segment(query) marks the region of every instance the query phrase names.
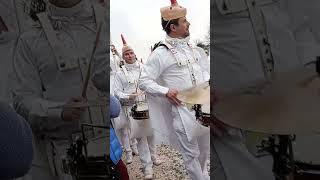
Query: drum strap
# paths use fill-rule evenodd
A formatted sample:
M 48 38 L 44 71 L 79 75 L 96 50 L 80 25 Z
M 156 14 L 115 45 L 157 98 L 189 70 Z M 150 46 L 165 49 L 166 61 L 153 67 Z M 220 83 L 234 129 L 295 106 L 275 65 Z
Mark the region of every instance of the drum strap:
M 195 51 L 194 53 L 195 49 L 189 44 L 187 45 L 191 48 L 192 52 L 192 57 L 191 61 L 190 59 L 187 60 L 187 64 L 190 76 L 192 83 L 193 86 L 196 86 L 197 83 L 196 82 L 194 71 L 192 64 L 192 62 L 197 61 L 197 62 L 199 61 L 198 58 L 194 58 L 196 57 L 195 55 Z M 164 42 L 163 43 L 173 55 L 174 56 L 176 61 L 177 61 L 178 66 L 181 66 L 185 64 L 181 61 L 181 59 L 177 56 L 177 52 L 174 47 L 169 44 L 170 43 Z
M 78 60 L 81 56 L 81 58 L 85 58 L 85 56 L 82 51 L 78 52 L 73 52 L 71 57 L 67 56 L 70 55 L 70 49 L 68 49 L 69 51 L 68 51 L 63 47 L 65 47 L 62 42 L 58 40 L 57 34 L 58 32 L 54 30 L 52 24 L 49 19 L 48 14 L 47 12 L 41 12 L 43 13 L 38 13 L 37 16 L 45 33 L 56 60 L 60 71 L 64 71 L 76 68 L 79 66 L 77 58 Z M 104 24 L 105 16 L 104 9 L 101 5 L 93 3 L 92 7 L 94 11 L 95 18 L 97 29 L 100 22 Z
M 265 20 L 261 11 L 261 7 L 256 4 L 254 0 L 245 0 L 246 4 L 247 5 L 250 18 L 255 35 L 255 36 L 261 59 L 262 66 L 266 80 L 272 80 L 274 75 L 274 60 L 272 55 L 270 43 L 269 43 L 267 34 Z
M 228 15 L 235 15 L 241 13 L 245 13 L 245 17 L 249 15 L 252 26 L 254 33 L 260 57 L 262 69 L 266 80 L 272 80 L 274 75 L 274 60 L 272 54 L 268 36 L 266 28 L 266 24 L 264 16 L 263 17 L 262 7 L 274 4 L 279 2 L 279 0 L 215 0 L 215 3 L 220 13 L 228 18 Z
M 134 76 L 130 76 L 126 67 L 125 66 L 124 64 L 122 67 L 121 65 L 121 68 L 124 74 L 126 79 L 129 84 L 137 84 L 138 80 L 139 79 L 134 79 Z M 140 73 L 142 71 L 142 67 L 140 63 L 137 61 L 139 64 Z
M 133 76 L 129 76 L 129 74 L 126 67 L 125 66 L 124 64 L 122 67 L 121 65 L 121 68 L 124 74 L 126 79 L 129 84 L 135 84 L 135 79 L 134 81 Z
M 71 69 L 78 67 L 78 62 L 72 58 L 71 60 L 68 60 L 68 58 L 64 52 L 63 47 L 64 47 L 61 41 L 58 40 L 57 36 L 57 32 L 54 30 L 52 25 L 48 17 L 48 13 L 44 12 L 42 13 L 37 14 L 38 18 L 45 33 L 49 43 L 53 51 L 53 53 L 56 59 L 58 67 L 60 71 L 63 71 Z

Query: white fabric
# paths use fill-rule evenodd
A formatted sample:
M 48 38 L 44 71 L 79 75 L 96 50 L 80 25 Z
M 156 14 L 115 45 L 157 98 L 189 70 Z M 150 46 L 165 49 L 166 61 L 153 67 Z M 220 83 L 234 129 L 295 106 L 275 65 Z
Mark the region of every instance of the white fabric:
M 105 125 L 106 121 L 106 113 L 103 113 L 103 108 L 97 107 L 89 107 L 81 116 L 80 120 L 72 122 L 64 122 L 61 118 L 61 109 L 57 108 L 52 108 L 52 106 L 62 105 L 68 100 L 73 97 L 81 95 L 83 80 L 83 70 L 86 69 L 93 46 L 96 34 L 96 26 L 94 12 L 90 1 L 84 0 L 79 5 L 73 8 L 51 8 L 49 14 L 54 20 L 53 24 L 61 24 L 55 29 L 57 32 L 58 40 L 62 41 L 66 49 L 77 50 L 86 57 L 78 60 L 80 66 L 75 69 L 63 72 L 58 70 L 55 57 L 44 33 L 40 25 L 30 31 L 23 33 L 19 39 L 13 63 L 16 77 L 14 92 L 16 96 L 14 100 L 14 106 L 17 112 L 26 118 L 33 128 L 35 136 L 45 135 L 58 138 L 68 139 L 75 130 L 79 130 L 79 124 L 85 122 Z M 92 66 L 92 79 L 97 75 L 101 75 L 104 79 L 102 84 L 96 84 L 103 87 L 108 80 L 107 71 L 106 51 L 107 47 L 105 28 L 103 25 L 101 32 L 100 40 L 95 54 Z M 36 145 L 35 152 L 35 158 L 33 163 L 36 169 L 32 175 L 32 180 L 38 180 L 49 179 L 56 174 L 51 173 L 46 177 L 38 176 L 38 172 L 37 167 L 44 168 L 48 171 L 52 168 L 52 161 L 48 161 L 51 157 L 51 150 L 48 146 L 42 147 L 50 142 L 47 138 L 45 141 Z M 87 92 L 87 96 L 89 100 L 102 97 L 102 93 L 89 80 L 89 86 Z M 65 155 L 68 145 L 64 144 L 59 141 L 55 141 L 58 148 L 58 155 Z M 107 147 L 105 143 L 93 143 L 92 146 L 101 145 L 99 149 L 105 152 Z M 57 166 L 60 163 L 58 157 Z M 77 14 L 69 13 L 73 12 Z
M 230 180 L 244 179 L 249 180 L 275 180 L 272 171 L 272 164 L 265 165 L 251 154 L 248 152 L 247 148 L 244 144 L 241 139 L 238 135 L 230 135 L 220 138 L 213 138 L 213 145 L 212 150 L 217 152 L 210 154 L 213 156 L 217 155 L 220 161 L 213 162 L 214 166 L 218 166 L 213 171 L 212 175 L 213 179 Z M 226 179 L 220 179 L 224 177 Z
M 153 161 L 156 157 L 157 159 L 157 153 L 156 144 L 154 136 L 147 136 L 147 140 L 148 144 L 151 157 L 151 158 Z
M 152 162 L 150 153 L 147 140 L 146 137 L 140 137 L 142 138 L 137 138 L 137 146 L 139 154 L 139 157 L 144 171 L 148 171 L 152 170 L 153 163 Z
M 146 136 L 147 135 L 146 131 L 151 128 L 144 126 L 149 120 L 140 120 L 138 121 L 133 119 L 131 115 L 131 110 L 132 106 L 122 106 L 121 110 L 120 117 L 117 121 L 114 121 L 116 129 L 122 133 L 120 135 L 126 152 L 131 153 L 132 151 L 129 144 L 131 138 L 133 141 L 137 140 L 137 146 L 139 153 L 140 160 L 142 164 L 145 171 L 152 170 L 152 164 L 151 157 Z M 119 102 L 125 103 L 130 102 L 133 106 L 134 101 L 129 101 L 129 95 L 135 92 L 136 90 L 140 72 L 140 66 L 143 66 L 137 60 L 134 64 L 129 64 L 125 63 L 124 67 L 126 71 L 120 70 L 116 73 L 115 77 L 114 88 L 114 93 L 116 97 L 121 101 Z M 136 100 L 144 101 L 144 97 L 137 97 Z M 136 144 L 130 143 L 134 146 Z
M 187 66 L 187 63 L 183 63 L 194 56 L 193 55 L 192 49 L 188 46 L 187 42 L 183 40 L 170 38 L 165 39 L 174 47 L 177 52 L 176 57 L 180 57 L 179 61 L 186 65 L 178 66 L 176 59 L 170 51 L 163 47 L 158 48 L 150 55 L 149 59 L 145 65 L 141 74 L 140 87 L 143 91 L 145 91 L 151 95 L 155 96 L 164 97 L 167 92 L 169 88 L 176 89 L 179 91 L 181 91 L 192 87 L 192 81 L 190 77 L 190 73 Z M 200 133 L 205 132 L 200 129 L 199 131 L 193 131 L 193 127 L 197 126 L 196 120 L 192 113 L 187 111 L 185 106 L 179 106 L 177 108 L 181 116 L 185 116 L 183 119 L 189 141 Z M 153 128 L 160 132 L 164 130 L 158 128 L 163 126 L 162 120 L 152 120 L 152 118 L 158 119 L 158 114 L 161 113 L 154 112 L 156 108 L 160 112 L 159 107 L 162 108 L 162 106 L 157 105 L 158 103 L 150 102 L 154 99 L 152 98 L 148 100 L 150 114 L 157 113 L 157 115 L 151 115 L 151 125 Z M 203 71 L 203 69 L 200 65 L 198 61 L 194 61 L 192 65 L 194 72 L 197 85 L 203 82 L 208 81 L 210 77 L 207 71 Z M 163 102 L 161 104 L 166 104 L 166 100 L 158 100 Z M 200 62 L 206 60 L 202 60 L 199 56 L 195 58 L 200 59 Z M 161 83 L 155 82 L 159 79 L 161 79 Z M 173 107 L 169 103 L 167 108 Z M 156 107 L 151 107 L 151 105 L 156 105 Z
M 139 96 L 134 100 L 129 100 L 129 95 L 136 92 L 137 88 L 137 84 L 141 70 L 142 63 L 141 65 L 137 60 L 135 63 L 131 64 L 124 63 L 126 64 L 123 67 L 126 71 L 121 70 L 116 73 L 114 85 L 114 90 L 115 96 L 119 99 L 121 103 L 129 103 L 129 106 L 122 106 L 120 117 L 119 121 L 114 121 L 116 130 L 117 129 L 128 127 L 130 128 L 130 134 L 131 138 L 138 138 L 146 136 L 149 136 L 151 132 L 149 124 L 149 120 L 134 120 L 131 115 L 131 111 L 132 105 L 136 102 L 141 101 L 145 101 L 144 95 Z
M 113 95 L 114 95 L 114 85 L 115 77 L 116 73 L 120 70 L 119 63 L 120 63 L 118 58 L 117 57 L 117 56 L 112 55 L 112 52 L 110 52 L 110 94 Z
M 136 83 L 129 83 L 127 78 L 123 71 L 121 70 L 117 72 L 115 76 L 114 89 L 115 96 L 123 103 L 129 101 L 129 95 L 135 92 L 136 88 Z M 131 78 L 136 82 L 138 81 L 138 79 L 140 71 L 140 65 L 137 60 L 134 64 L 129 64 L 125 63 L 125 68 L 127 69 L 128 75 Z M 134 103 L 133 101 L 130 102 Z
M 320 7 L 320 3 L 315 0 L 308 1 L 308 3 L 297 0 L 282 0 L 281 4 L 282 9 L 287 13 L 290 18 L 291 23 L 290 27 L 294 34 L 296 41 L 297 53 L 301 61 L 305 63 L 316 60 L 316 56 L 319 56 L 320 48 L 320 42 L 317 38 L 318 32 L 317 33 L 318 21 L 314 23 L 314 16 L 318 14 L 318 10 L 317 7 Z
M 151 157 L 149 149 L 148 143 L 145 136 L 144 137 L 132 138 L 132 136 L 129 127 L 125 127 L 117 130 L 119 133 L 118 133 L 121 140 L 121 142 L 124 147 L 126 153 L 132 153 L 132 149 L 135 145 L 137 148 L 139 153 L 139 157 L 143 167 L 145 170 L 149 170 L 152 169 L 152 164 Z
M 101 124 L 106 123 L 106 114 L 103 114 L 100 107 L 90 107 L 91 115 L 87 109 L 83 114 L 80 121 L 76 121 L 72 123 L 61 121 L 61 108 L 51 108 L 63 104 L 72 97 L 81 96 L 83 80 L 83 73 L 87 66 L 95 37 L 96 26 L 93 12 L 93 8 L 85 6 L 83 12 L 83 16 L 87 17 L 88 21 L 85 21 L 81 24 L 69 24 L 64 26 L 65 29 L 58 31 L 59 36 L 64 44 L 66 49 L 71 49 L 75 51 L 81 52 L 86 55 L 84 59 L 78 59 L 79 63 L 79 67 L 68 71 L 59 71 L 56 67 L 56 60 L 45 36 L 44 32 L 40 28 L 36 28 L 31 31 L 25 33 L 20 37 L 14 59 L 14 65 L 16 80 L 14 88 L 14 92 L 16 95 L 14 105 L 17 111 L 21 114 L 36 128 L 40 130 L 47 130 L 56 129 L 53 131 L 46 131 L 47 134 L 56 137 L 68 137 L 71 132 L 79 128 L 79 123 L 88 122 Z M 107 71 L 107 66 L 105 49 L 106 43 L 101 40 L 94 56 L 94 60 L 92 66 L 92 79 L 97 75 L 103 76 Z M 97 89 L 90 80 L 87 92 L 87 96 L 89 100 L 95 100 L 104 96 Z M 106 74 L 103 84 L 110 79 Z M 101 33 L 101 39 L 104 39 L 105 33 Z M 35 64 L 42 64 L 42 66 L 35 66 Z M 64 8 L 65 12 L 70 8 Z
M 219 90 L 234 90 L 238 88 L 243 88 L 255 85 L 252 83 L 264 79 L 264 75 L 261 60 L 249 15 L 247 11 L 223 16 L 216 6 L 216 2 L 213 2 L 213 23 L 212 34 L 215 38 L 214 45 L 212 72 L 215 88 Z M 218 163 L 215 175 L 220 178 L 224 176 L 226 180 L 246 179 L 250 180 L 254 180 L 258 179 L 263 180 L 270 180 L 274 179 L 271 167 L 272 163 L 267 164 L 264 168 L 264 164 L 253 157 L 244 145 L 240 135 L 228 135 L 221 138 L 214 138 L 213 143 L 219 162 L 212 162 L 213 164 Z M 302 65 L 302 61 L 299 57 L 296 47 L 296 38 L 292 30 L 292 23 L 290 18 L 287 13 L 281 8 L 279 1 L 275 1 L 260 8 L 265 21 L 265 25 L 268 37 L 274 62 L 275 72 L 283 72 L 291 70 Z
M 259 53 L 257 48 L 256 41 L 253 31 L 251 22 L 247 13 L 246 12 L 224 16 L 220 13 L 218 9 L 214 6 L 212 13 L 214 24 L 212 30 L 212 34 L 215 38 L 213 56 L 214 60 L 212 62 L 213 81 L 217 89 L 229 90 L 251 86 L 253 82 L 260 80 L 264 80 L 264 76 Z M 301 66 L 301 63 L 297 56 L 295 38 L 290 28 L 290 20 L 287 14 L 283 10 L 279 8 L 279 3 L 274 3 L 269 5 L 263 6 L 261 12 L 265 19 L 267 32 L 275 64 L 275 72 L 283 72 L 294 69 L 298 66 Z
M 12 101 L 12 96 L 10 93 L 13 79 L 12 74 L 12 67 L 13 55 L 16 45 L 18 37 L 21 32 L 25 30 L 30 29 L 30 23 L 25 20 L 30 19 L 28 15 L 24 13 L 22 7 L 23 1 L 12 0 L 0 1 L 0 16 L 7 27 L 9 32 L 0 32 L 0 52 L 1 58 L 0 75 L 1 79 L 0 84 L 0 97 L 1 101 L 8 102 L 8 103 Z M 23 27 L 18 23 L 23 23 L 24 27 Z
M 187 124 L 196 122 L 194 114 L 187 110 L 185 105 L 175 106 L 168 101 L 165 96 L 169 89 L 176 89 L 179 91 L 192 87 L 192 81 L 186 60 L 198 57 L 199 61 L 193 61 L 192 66 L 195 75 L 196 85 L 209 80 L 209 75 L 207 71 L 203 69 L 199 63 L 203 60 L 198 53 L 193 57 L 194 53 L 188 44 L 188 39 L 178 39 L 167 37 L 166 42 L 172 46 L 177 53 L 175 56 L 164 47 L 159 47 L 150 55 L 148 60 L 144 66 L 141 75 L 141 79 L 139 85 L 140 89 L 148 93 L 147 99 L 148 101 L 151 125 L 155 132 L 154 137 L 157 142 L 168 144 L 175 148 L 179 149 L 182 154 L 186 168 L 191 178 L 199 180 L 208 179 L 208 177 L 204 172 L 206 171 L 206 167 L 201 167 L 204 163 L 210 148 L 204 146 L 209 144 L 209 131 L 195 132 L 193 130 L 194 125 Z M 178 65 L 179 61 L 183 65 Z M 177 61 L 176 57 L 180 58 Z
M 316 56 L 320 56 L 320 43 L 319 34 L 320 28 L 318 20 L 320 3 L 316 0 L 310 0 L 306 3 L 298 0 L 283 0 L 282 7 L 288 14 L 291 20 L 291 28 L 294 33 L 297 45 L 297 50 L 300 60 L 304 63 L 316 60 Z M 312 135 L 310 136 L 297 136 L 293 144 L 294 156 L 296 160 L 319 165 L 320 163 L 320 159 L 318 153 L 320 150 L 320 135 Z
M 132 152 L 130 145 L 130 140 L 129 129 L 127 128 L 122 128 L 118 130 L 119 132 L 119 136 L 121 140 L 121 142 L 126 152 Z

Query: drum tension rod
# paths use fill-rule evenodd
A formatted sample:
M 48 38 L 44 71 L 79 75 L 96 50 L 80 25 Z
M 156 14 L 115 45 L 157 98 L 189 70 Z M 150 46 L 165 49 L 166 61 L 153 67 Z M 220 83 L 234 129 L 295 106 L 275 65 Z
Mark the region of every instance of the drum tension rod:
M 273 158 L 274 162 L 273 163 L 273 171 L 276 177 L 276 180 L 286 180 L 288 176 L 294 174 L 295 170 L 294 157 L 293 158 L 292 142 L 295 138 L 295 136 L 287 135 L 273 135 L 269 137 L 262 140 L 261 145 L 258 145 L 258 152 L 267 152 L 271 154 Z

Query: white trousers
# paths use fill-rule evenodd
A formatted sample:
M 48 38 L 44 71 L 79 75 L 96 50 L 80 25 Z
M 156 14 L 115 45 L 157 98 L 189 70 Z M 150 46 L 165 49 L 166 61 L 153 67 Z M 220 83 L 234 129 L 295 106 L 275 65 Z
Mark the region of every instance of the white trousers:
M 128 112 L 124 112 L 131 108 L 129 108 L 123 107 L 120 115 L 121 121 L 126 122 L 129 124 L 123 128 L 119 129 L 119 133 L 122 144 L 123 145 L 126 152 L 128 153 L 132 153 L 132 150 L 130 146 L 137 146 L 137 148 L 139 152 L 139 157 L 142 164 L 144 170 L 151 170 L 152 168 L 153 162 L 152 164 L 150 152 L 148 144 L 147 137 L 131 138 L 130 131 L 132 131 L 128 128 L 130 127 L 129 123 L 130 121 L 128 116 Z
M 157 156 L 157 152 L 155 143 L 154 136 L 148 136 L 147 139 L 148 144 L 151 157 L 154 158 L 158 157 Z
M 19 180 L 72 180 L 71 176 L 67 174 L 64 174 L 62 166 L 62 158 L 65 157 L 66 153 L 66 149 L 71 145 L 67 142 L 60 142 L 58 143 L 52 142 L 45 140 L 34 139 L 34 158 L 31 169 L 30 170 L 26 176 L 16 179 Z
M 211 175 L 212 179 L 223 180 L 237 180 L 241 179 L 250 180 L 274 180 L 271 164 L 268 163 L 267 165 L 261 160 L 256 158 L 250 153 L 245 145 L 242 140 L 242 138 L 237 135 L 227 135 L 220 138 L 213 137 L 212 140 L 213 147 L 211 147 L 211 155 L 214 162 L 212 162 L 213 169 Z
M 182 155 L 183 160 L 187 171 L 189 175 L 192 180 L 209 180 L 210 178 L 208 174 L 207 164 L 209 159 L 210 147 L 210 133 L 208 133 L 193 139 L 189 142 L 184 128 L 184 127 L 182 123 L 182 119 L 178 113 L 175 113 L 174 116 L 173 125 L 178 139 L 180 152 Z

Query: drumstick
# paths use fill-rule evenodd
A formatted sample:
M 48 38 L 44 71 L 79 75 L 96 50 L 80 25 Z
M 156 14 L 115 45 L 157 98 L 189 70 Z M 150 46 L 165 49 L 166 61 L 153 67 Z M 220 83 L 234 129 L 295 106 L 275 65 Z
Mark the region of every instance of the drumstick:
M 70 105 L 67 104 L 54 106 L 48 107 L 49 109 L 53 109 L 68 108 L 77 108 L 88 107 L 97 106 L 97 107 L 106 105 L 106 102 L 104 101 L 88 101 L 84 103 L 80 102 L 74 102 L 74 104 Z
M 138 87 L 139 82 L 142 70 L 141 68 L 140 70 L 137 83 L 135 92 L 137 93 Z M 139 66 L 140 68 L 140 65 Z
M 91 72 L 91 64 L 92 66 L 93 57 L 97 48 L 99 40 L 102 24 L 102 22 L 100 22 L 96 36 L 95 42 L 91 55 L 90 60 L 87 71 L 83 87 L 82 92 L 82 97 L 86 98 L 86 93 L 87 89 L 90 76 Z

